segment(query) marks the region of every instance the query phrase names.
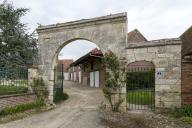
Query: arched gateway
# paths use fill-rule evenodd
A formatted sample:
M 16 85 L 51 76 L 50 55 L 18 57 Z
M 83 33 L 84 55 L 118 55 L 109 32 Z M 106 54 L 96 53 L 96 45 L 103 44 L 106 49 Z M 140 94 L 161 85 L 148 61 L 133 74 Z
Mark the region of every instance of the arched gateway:
M 69 43 L 75 40 L 82 39 L 90 41 L 95 43 L 104 53 L 108 50 L 110 49 L 111 50 L 120 57 L 124 57 L 123 53 L 125 53 L 125 49 L 127 40 L 127 14 L 125 13 L 120 13 L 118 14 L 111 15 L 90 19 L 85 19 L 77 21 L 70 22 L 51 25 L 45 26 L 41 26 L 37 28 L 38 35 L 39 51 L 39 62 L 38 67 L 39 75 L 41 75 L 46 83 L 47 84 L 49 85 L 50 94 L 49 95 L 49 99 L 53 101 L 53 88 L 54 72 L 54 68 L 57 63 L 57 58 L 58 54 L 63 47 Z
M 90 19 L 85 19 L 77 21 L 44 26 L 37 27 L 38 36 L 39 50 L 39 56 L 38 73 L 44 80 L 46 84 L 49 88 L 49 98 L 52 102 L 53 100 L 54 70 L 54 68 L 57 64 L 58 60 L 58 55 L 60 51 L 64 46 L 73 41 L 77 40 L 82 39 L 90 41 L 94 43 L 100 48 L 103 53 L 110 49 L 118 56 L 121 61 L 125 61 L 122 64 L 128 65 L 134 62 L 148 61 L 153 63 L 155 68 L 153 74 L 155 78 L 153 82 L 154 87 L 153 88 L 154 95 L 153 98 L 155 101 L 151 102 L 154 108 L 167 108 L 180 107 L 181 105 L 181 40 L 178 38 L 157 40 L 155 41 L 145 41 L 141 43 L 135 42 L 127 42 L 127 13 L 120 13 L 118 14 L 111 15 Z M 122 93 L 124 96 L 125 102 L 121 105 L 126 107 L 126 87 L 122 88 Z M 29 74 L 33 74 L 34 70 L 29 70 Z M 32 79 L 31 75 L 29 75 L 29 81 L 33 80 Z M 141 101 L 140 99 L 137 101 Z

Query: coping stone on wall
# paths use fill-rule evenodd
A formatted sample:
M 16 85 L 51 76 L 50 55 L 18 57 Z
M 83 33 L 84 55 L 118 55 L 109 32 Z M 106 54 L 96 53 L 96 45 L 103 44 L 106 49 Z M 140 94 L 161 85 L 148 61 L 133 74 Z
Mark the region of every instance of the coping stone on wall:
M 126 49 L 138 48 L 153 47 L 158 46 L 173 45 L 181 45 L 181 41 L 180 38 L 169 38 L 171 39 L 166 39 L 154 40 L 145 42 L 137 43 L 127 43 Z

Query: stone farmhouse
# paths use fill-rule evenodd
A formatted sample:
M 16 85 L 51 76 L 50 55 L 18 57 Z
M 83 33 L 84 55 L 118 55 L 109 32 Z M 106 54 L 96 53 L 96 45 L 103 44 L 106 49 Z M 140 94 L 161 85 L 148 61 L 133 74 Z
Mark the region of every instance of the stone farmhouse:
M 75 77 L 74 81 L 81 83 L 82 85 L 86 85 L 92 87 L 103 87 L 104 81 L 104 70 L 103 65 L 101 61 L 101 58 L 103 55 L 100 49 L 95 48 L 85 55 L 81 57 L 77 60 L 73 62 L 70 66 L 71 66 L 71 74 L 75 74 L 72 76 Z

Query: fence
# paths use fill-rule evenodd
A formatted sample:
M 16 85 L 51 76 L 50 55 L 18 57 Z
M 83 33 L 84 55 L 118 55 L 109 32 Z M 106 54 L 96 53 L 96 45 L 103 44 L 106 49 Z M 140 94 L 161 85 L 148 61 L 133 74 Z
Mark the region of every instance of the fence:
M 128 109 L 147 110 L 154 110 L 155 106 L 155 73 L 154 68 L 138 67 L 136 68 L 129 68 L 128 72 L 127 73 L 127 95 Z
M 54 72 L 54 90 L 53 95 L 54 93 L 53 97 L 54 96 L 53 98 L 55 103 L 61 101 L 63 98 L 63 82 L 64 78 L 63 69 L 63 64 L 59 64 L 55 67 Z
M 28 90 L 28 72 L 27 67 L 18 67 L 16 68 L 0 68 L 0 95 L 7 95 L 11 94 L 26 93 Z

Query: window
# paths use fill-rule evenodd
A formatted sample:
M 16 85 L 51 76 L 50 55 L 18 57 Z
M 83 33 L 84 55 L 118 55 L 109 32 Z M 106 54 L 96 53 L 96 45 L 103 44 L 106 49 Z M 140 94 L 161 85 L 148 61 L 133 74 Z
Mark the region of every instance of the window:
M 93 70 L 93 67 L 94 63 L 92 61 L 91 63 L 91 70 Z

